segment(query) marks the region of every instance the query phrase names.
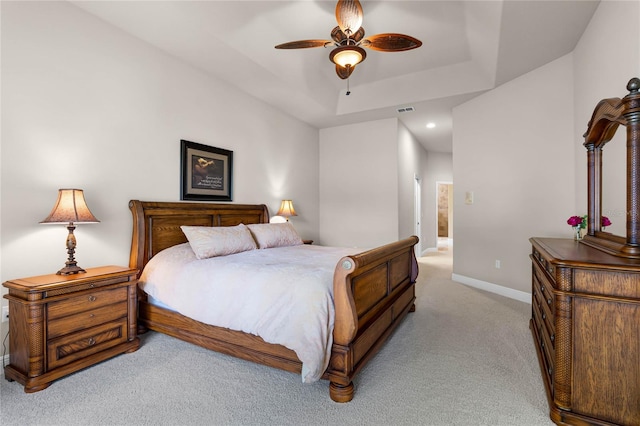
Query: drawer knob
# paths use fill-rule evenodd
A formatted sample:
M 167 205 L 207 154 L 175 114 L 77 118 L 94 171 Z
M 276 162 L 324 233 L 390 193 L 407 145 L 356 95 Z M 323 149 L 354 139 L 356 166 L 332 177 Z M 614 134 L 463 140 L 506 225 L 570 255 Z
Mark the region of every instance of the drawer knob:
M 90 318 L 94 318 L 95 316 L 96 315 L 92 313 L 90 314 L 89 315 Z
M 549 298 L 547 300 L 548 305 L 551 305 L 552 300 L 553 299 Z
M 95 345 L 96 342 L 94 338 L 89 338 L 88 340 L 88 344 L 91 346 Z
M 550 337 L 551 341 L 553 342 L 555 339 L 555 334 L 552 334 Z
M 544 312 L 542 315 L 543 320 L 544 319 L 546 319 L 546 315 Z
M 88 298 L 88 301 L 92 302 L 96 300 L 96 297 L 92 295 L 91 294 Z

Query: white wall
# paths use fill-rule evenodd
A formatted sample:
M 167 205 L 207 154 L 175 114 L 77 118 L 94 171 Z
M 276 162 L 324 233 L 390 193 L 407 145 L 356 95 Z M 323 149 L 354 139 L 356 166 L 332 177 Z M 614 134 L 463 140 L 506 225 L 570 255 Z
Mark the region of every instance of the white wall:
M 549 236 L 570 237 L 571 231 L 565 220 L 574 212 L 574 161 L 572 58 L 568 55 L 484 94 L 454 109 L 453 161 L 455 181 L 454 186 L 454 274 L 472 278 L 525 292 L 530 292 L 529 236 Z M 474 192 L 474 202 L 471 206 L 464 203 L 466 191 Z M 501 260 L 501 269 L 495 268 L 495 260 Z
M 397 240 L 399 219 L 398 206 L 398 124 L 396 118 L 330 128 L 320 129 L 320 244 L 329 246 L 371 248 Z
M 422 224 L 424 238 L 422 247 L 424 252 L 424 250 L 437 248 L 437 182 L 453 182 L 453 157 L 451 153 L 428 152 L 427 163 L 425 167 L 425 177 L 422 190 L 424 195 L 423 212 L 424 216 Z M 453 210 L 454 221 L 455 223 L 455 207 Z M 453 237 L 455 245 L 455 235 L 450 235 L 449 238 Z M 456 185 L 454 181 L 454 193 Z
M 421 181 L 421 185 L 424 185 L 426 167 L 428 156 L 427 152 L 424 148 L 409 131 L 403 123 L 398 122 L 398 192 L 399 196 L 398 203 L 398 212 L 399 216 L 398 229 L 398 238 L 402 239 L 416 234 L 415 225 L 416 220 L 415 215 L 415 177 L 417 176 Z M 421 235 L 417 235 L 422 243 L 426 234 L 423 224 Z M 421 219 L 421 222 L 424 218 L 424 212 Z
M 586 214 L 586 156 L 582 136 L 597 102 L 604 98 L 621 97 L 626 94 L 625 86 L 629 79 L 640 74 L 640 2 L 603 0 L 573 53 L 482 95 L 454 110 L 454 233 L 455 237 L 454 276 L 469 283 L 521 292 L 530 292 L 529 236 L 553 236 L 570 238 L 571 231 L 565 220 L 573 214 Z M 625 164 L 616 159 L 605 163 L 605 181 L 618 179 L 615 169 L 624 170 Z M 605 161 L 611 157 L 619 158 L 620 134 L 606 148 Z M 474 191 L 476 203 L 472 205 L 464 205 L 465 191 Z M 618 209 L 618 202 L 611 201 L 604 209 Z M 495 269 L 495 260 L 501 260 L 501 269 Z
M 631 78 L 640 76 L 640 1 L 603 1 L 595 12 L 591 22 L 574 51 L 574 86 L 575 132 L 576 136 L 583 135 L 597 103 L 604 98 L 622 98 L 627 94 L 626 85 Z M 603 214 L 608 216 L 612 222 L 612 226 L 606 230 L 622 236 L 626 235 L 625 213 L 626 209 L 626 136 L 625 129 L 620 127 L 612 141 L 607 144 L 603 151 Z M 575 211 L 580 214 L 587 214 L 587 171 L 586 150 L 583 146 L 584 139 L 580 139 L 580 143 L 575 143 L 576 155 L 576 200 Z
M 1 2 L 2 62 L 1 254 L 1 280 L 56 272 L 66 261 L 65 239 L 68 230 L 63 226 L 44 226 L 38 224 L 52 209 L 59 188 L 75 187 L 84 189 L 88 205 L 101 223 L 78 226 L 75 233 L 78 241 L 76 256 L 79 265 L 84 268 L 109 264 L 128 265 L 132 221 L 128 206 L 129 199 L 178 201 L 180 180 L 180 138 L 234 151 L 233 203 L 265 203 L 274 215 L 283 197 L 293 199 L 298 215 L 291 220 L 304 238 L 318 239 L 318 131 L 205 74 L 89 15 L 67 2 Z

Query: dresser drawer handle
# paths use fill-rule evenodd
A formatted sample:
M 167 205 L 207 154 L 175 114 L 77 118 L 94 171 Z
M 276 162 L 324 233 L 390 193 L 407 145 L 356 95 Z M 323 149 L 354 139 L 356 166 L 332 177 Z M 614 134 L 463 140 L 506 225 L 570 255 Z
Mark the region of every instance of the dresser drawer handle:
M 552 368 L 548 368 L 548 374 L 551 375 L 552 375 L 553 369 Z
M 95 314 L 91 313 L 89 314 L 89 318 L 94 318 L 95 316 Z
M 555 338 L 555 334 L 552 334 L 550 337 L 551 341 L 554 342 Z
M 89 338 L 88 340 L 88 344 L 91 346 L 95 345 L 96 342 L 94 338 Z
M 543 320 L 547 319 L 546 318 L 546 313 L 543 313 L 542 316 Z
M 547 300 L 548 305 L 551 305 L 552 301 L 551 297 L 550 299 L 549 297 Z
M 88 301 L 92 302 L 96 300 L 96 297 L 92 295 L 91 294 L 88 298 Z

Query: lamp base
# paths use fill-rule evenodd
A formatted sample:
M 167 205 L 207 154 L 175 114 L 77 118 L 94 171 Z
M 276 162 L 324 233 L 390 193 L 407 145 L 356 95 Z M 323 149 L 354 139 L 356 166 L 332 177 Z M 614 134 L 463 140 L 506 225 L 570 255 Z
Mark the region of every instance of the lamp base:
M 85 273 L 86 271 L 82 268 L 78 266 L 74 256 L 75 253 L 76 241 L 73 231 L 75 227 L 71 221 L 67 227 L 69 233 L 66 242 L 68 257 L 67 261 L 65 263 L 66 266 L 60 270 L 55 274 L 60 275 L 70 275 L 80 273 Z
M 85 273 L 86 271 L 82 268 L 74 264 L 75 265 L 68 265 L 56 272 L 57 275 L 69 275 L 81 273 Z

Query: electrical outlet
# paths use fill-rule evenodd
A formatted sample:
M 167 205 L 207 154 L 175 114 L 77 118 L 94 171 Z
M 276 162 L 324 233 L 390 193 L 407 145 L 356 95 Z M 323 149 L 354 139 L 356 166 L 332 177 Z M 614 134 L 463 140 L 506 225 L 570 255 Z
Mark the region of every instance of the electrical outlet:
M 501 261 L 499 260 L 495 260 L 495 267 L 496 269 L 500 269 L 501 267 Z
M 3 306 L 2 309 L 2 322 L 7 322 L 9 319 L 9 307 L 7 306 Z

